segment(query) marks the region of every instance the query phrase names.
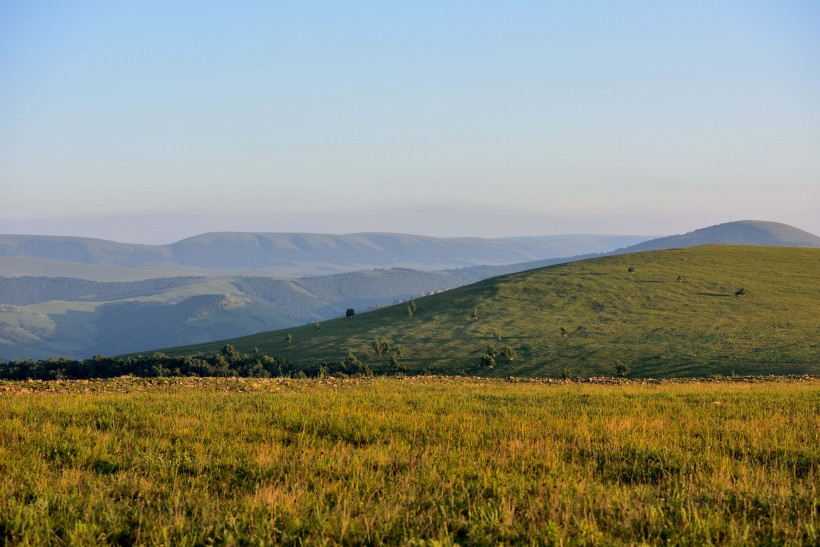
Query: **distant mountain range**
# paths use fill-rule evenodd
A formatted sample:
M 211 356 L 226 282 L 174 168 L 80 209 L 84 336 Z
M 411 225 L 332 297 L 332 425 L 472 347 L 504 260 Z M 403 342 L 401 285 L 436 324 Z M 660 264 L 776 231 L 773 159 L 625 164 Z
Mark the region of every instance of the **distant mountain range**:
M 652 236 L 573 235 L 491 239 L 473 238 L 438 238 L 406 234 L 372 233 L 341 235 L 299 233 L 208 233 L 167 245 L 136 245 L 89 238 L 21 235 L 0 235 L 0 275 L 64 276 L 103 281 L 131 281 L 151 278 L 196 275 L 263 275 L 281 277 L 299 277 L 394 267 L 427 270 L 438 270 L 478 265 L 497 265 L 590 253 L 598 253 L 647 240 Z
M 641 239 L 635 236 L 560 236 L 487 240 L 464 238 L 452 240 L 390 234 L 361 234 L 353 236 L 328 236 L 304 234 L 208 234 L 168 246 L 136 246 L 90 239 L 37 236 L 0 236 L 0 275 L 0 361 L 61 355 L 79 358 L 99 353 L 115 354 L 201 342 L 325 320 L 342 315 L 348 306 L 360 311 L 465 285 L 490 277 L 603 255 L 602 251 L 509 264 L 462 267 L 442 271 L 370 266 L 363 271 L 289 279 L 281 271 L 254 268 L 279 263 L 284 270 L 344 269 L 361 262 L 401 263 L 403 248 L 412 259 L 434 264 L 473 264 L 486 257 L 520 257 L 555 249 L 602 249 L 612 254 L 716 243 L 820 247 L 819 237 L 783 224 L 755 221 L 744 221 L 710 227 L 687 234 L 652 240 L 612 251 L 615 246 Z M 231 275 L 224 274 L 232 256 L 242 265 Z M 9 275 L 22 265 L 37 275 Z M 453 251 L 454 257 L 445 257 L 445 250 Z

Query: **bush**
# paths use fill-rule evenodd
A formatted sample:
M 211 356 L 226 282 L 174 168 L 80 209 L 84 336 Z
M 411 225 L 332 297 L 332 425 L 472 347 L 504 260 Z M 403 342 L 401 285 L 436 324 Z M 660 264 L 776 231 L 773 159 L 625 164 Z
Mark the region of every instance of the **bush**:
M 511 346 L 507 345 L 502 345 L 500 352 L 501 356 L 508 360 L 508 361 L 512 361 L 517 358 L 517 354 L 515 350 Z
M 624 363 L 620 360 L 615 360 L 615 369 L 617 374 L 621 376 L 625 376 L 631 372 L 630 368 Z

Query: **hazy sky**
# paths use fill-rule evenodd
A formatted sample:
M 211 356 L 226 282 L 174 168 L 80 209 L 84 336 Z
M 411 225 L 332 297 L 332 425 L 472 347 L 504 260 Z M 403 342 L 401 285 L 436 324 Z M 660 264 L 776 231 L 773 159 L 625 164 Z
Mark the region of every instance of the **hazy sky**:
M 775 220 L 820 233 L 820 1 L 593 2 L 499 1 L 324 2 L 0 1 L 0 233 L 44 233 L 92 236 L 131 242 L 163 243 L 206 231 L 392 231 L 444 236 L 467 235 L 490 236 L 568 233 L 674 234 L 734 219 Z

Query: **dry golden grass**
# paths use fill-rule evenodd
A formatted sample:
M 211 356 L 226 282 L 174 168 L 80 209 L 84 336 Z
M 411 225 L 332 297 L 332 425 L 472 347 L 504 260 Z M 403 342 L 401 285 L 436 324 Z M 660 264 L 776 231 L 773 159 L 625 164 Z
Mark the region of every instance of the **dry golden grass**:
M 339 380 L 178 379 L 0 383 L 0 539 L 14 544 L 147 544 L 272 543 L 416 544 L 426 541 L 479 545 L 501 543 L 576 544 L 817 544 L 820 540 L 820 381 L 812 378 L 759 381 L 628 383 L 617 385 L 425 377 L 401 379 Z

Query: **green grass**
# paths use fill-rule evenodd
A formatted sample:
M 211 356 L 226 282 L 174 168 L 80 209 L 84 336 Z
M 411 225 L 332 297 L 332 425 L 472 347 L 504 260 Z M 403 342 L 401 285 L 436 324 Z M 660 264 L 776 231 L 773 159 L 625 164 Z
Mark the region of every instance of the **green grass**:
M 213 353 L 229 342 L 245 353 L 257 346 L 261 351 L 283 357 L 302 367 L 341 360 L 351 351 L 376 370 L 390 371 L 389 353 L 378 355 L 373 350 L 374 339 L 388 340 L 392 348 L 403 347 L 398 366 L 409 371 L 496 376 L 557 376 L 566 371 L 573 375 L 613 375 L 618 361 L 627 365 L 635 376 L 675 377 L 721 375 L 820 373 L 820 249 L 738 246 L 709 246 L 677 250 L 657 251 L 588 260 L 503 276 L 417 300 L 417 311 L 410 319 L 403 304 L 344 319 L 323 322 L 318 332 L 313 325 L 162 351 L 170 354 Z M 518 357 L 512 361 L 497 358 L 495 368 L 483 368 L 478 364 L 490 344 L 512 346 Z M 743 287 L 748 295 L 739 299 L 733 293 Z M 284 340 L 287 332 L 293 335 L 292 344 Z
M 301 381 L 296 380 L 180 379 L 0 383 L 0 542 L 12 544 L 150 544 L 154 545 L 251 544 L 422 544 L 421 540 L 470 545 L 535 543 L 542 544 L 810 545 L 820 543 L 820 383 L 816 378 L 797 381 L 599 385 L 446 378 Z

